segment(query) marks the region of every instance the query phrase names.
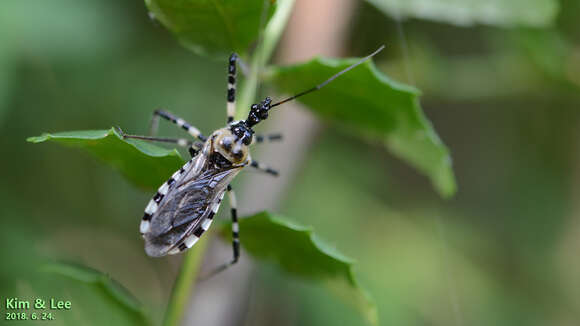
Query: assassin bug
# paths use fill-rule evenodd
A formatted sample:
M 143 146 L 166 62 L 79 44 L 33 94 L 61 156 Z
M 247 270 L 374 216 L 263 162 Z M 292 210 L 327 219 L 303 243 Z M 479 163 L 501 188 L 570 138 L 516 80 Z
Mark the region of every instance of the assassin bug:
M 251 106 L 247 119 L 235 121 L 236 64 L 239 59 L 235 53 L 230 56 L 228 68 L 227 114 L 227 126 L 215 131 L 208 137 L 203 136 L 199 130 L 182 119 L 162 110 L 156 110 L 153 115 L 152 124 L 152 134 L 156 129 L 160 117 L 170 121 L 186 130 L 196 140 L 161 138 L 149 136 L 126 135 L 119 129 L 124 138 L 134 138 L 152 141 L 168 142 L 189 148 L 192 158 L 169 178 L 158 190 L 155 196 L 149 201 L 140 225 L 140 231 L 145 241 L 145 251 L 149 256 L 158 257 L 182 252 L 192 247 L 210 226 L 226 192 L 228 193 L 231 210 L 233 242 L 233 259 L 216 270 L 220 271 L 237 262 L 240 254 L 239 229 L 236 206 L 236 198 L 230 183 L 243 168 L 249 166 L 273 175 L 277 175 L 276 171 L 252 159 L 249 150 L 251 144 L 264 141 L 264 136 L 254 136 L 254 127 L 263 120 L 267 119 L 270 109 L 322 88 L 339 76 L 354 68 L 375 55 L 385 47 L 381 45 L 379 49 L 316 86 L 273 104 L 269 96 L 259 103 Z M 268 139 L 275 140 L 281 137 L 272 134 Z

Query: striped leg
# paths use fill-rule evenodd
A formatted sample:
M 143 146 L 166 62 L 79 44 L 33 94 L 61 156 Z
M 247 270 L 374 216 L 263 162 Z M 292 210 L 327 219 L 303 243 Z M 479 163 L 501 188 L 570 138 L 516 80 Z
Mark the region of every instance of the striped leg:
M 260 171 L 270 174 L 274 176 L 278 176 L 279 175 L 278 171 L 275 170 L 262 163 L 258 163 L 260 162 L 253 160 L 250 162 L 250 166 Z
M 238 59 L 237 53 L 233 53 L 229 58 L 228 73 L 228 78 L 227 101 L 227 123 L 233 122 L 236 110 L 235 105 L 236 80 L 236 62 Z
M 237 202 L 234 190 L 232 189 L 231 185 L 228 185 L 227 189 L 230 202 L 231 213 L 232 223 L 232 235 L 233 243 L 232 241 L 233 251 L 233 258 L 229 265 L 235 264 L 239 260 L 240 252 L 239 228 L 237 213 Z
M 203 142 L 207 141 L 206 140 L 206 136 L 205 138 L 198 129 L 190 124 L 184 120 L 166 111 L 160 110 L 155 110 L 152 118 L 151 123 L 150 134 L 155 135 L 157 131 L 158 125 L 159 117 L 161 117 L 176 124 L 181 127 L 189 133 L 193 137 L 198 139 Z
M 204 144 L 200 143 L 197 143 L 188 139 L 180 138 L 166 138 L 146 136 L 136 135 L 129 135 L 124 133 L 121 128 L 117 127 L 116 128 L 119 134 L 125 139 L 138 139 L 148 141 L 153 141 L 169 143 L 173 143 L 179 146 L 184 147 L 189 147 L 188 150 L 192 157 L 195 157 Z
M 278 133 L 274 133 L 272 134 L 268 134 L 264 135 L 260 134 L 255 135 L 254 138 L 253 137 L 255 143 L 262 143 L 268 141 L 270 142 L 275 141 L 279 141 L 283 139 L 282 134 Z
M 238 262 L 240 255 L 239 225 L 237 215 L 237 203 L 235 193 L 230 185 L 228 185 L 227 189 L 230 202 L 232 223 L 232 238 L 233 258 L 231 261 L 224 264 L 220 266 L 215 269 L 210 273 L 202 277 L 201 276 L 201 280 L 206 280 L 225 270 L 229 267 L 233 265 Z
M 178 144 L 177 145 L 182 147 L 186 147 L 194 145 L 194 142 L 188 139 L 182 138 L 167 138 L 147 136 L 135 135 L 131 135 L 124 133 L 121 128 L 117 127 L 116 128 L 116 129 L 121 136 L 125 139 L 138 139 L 148 141 L 153 141 Z

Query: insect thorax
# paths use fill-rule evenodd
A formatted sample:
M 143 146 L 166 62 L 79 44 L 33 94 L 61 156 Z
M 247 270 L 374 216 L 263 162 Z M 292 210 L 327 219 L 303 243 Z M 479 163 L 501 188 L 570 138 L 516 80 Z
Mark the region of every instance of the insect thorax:
M 227 164 L 227 162 L 219 162 L 224 159 L 233 165 L 237 165 L 242 164 L 249 159 L 249 146 L 252 141 L 254 131 L 250 128 L 242 121 L 232 123 L 226 127 L 216 130 L 210 138 L 212 151 L 212 155 L 214 153 L 220 154 L 214 157 L 217 163 Z

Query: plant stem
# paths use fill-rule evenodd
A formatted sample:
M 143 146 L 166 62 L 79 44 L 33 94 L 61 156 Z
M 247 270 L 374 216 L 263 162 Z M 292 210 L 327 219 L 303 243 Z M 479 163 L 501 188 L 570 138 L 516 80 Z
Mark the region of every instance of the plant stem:
M 249 111 L 250 106 L 255 99 L 259 81 L 263 70 L 270 58 L 291 14 L 295 0 L 279 0 L 278 7 L 264 30 L 262 42 L 258 46 L 252 58 L 249 75 L 242 88 L 240 98 L 237 105 L 236 119 L 241 119 L 245 118 Z
M 176 326 L 180 325 L 186 305 L 193 290 L 194 282 L 197 278 L 197 273 L 198 273 L 203 259 L 202 259 L 208 243 L 208 237 L 200 239 L 196 246 L 188 251 L 185 255 L 178 275 L 173 287 L 170 300 L 168 304 L 163 323 L 163 326 Z
M 294 2 L 294 0 L 280 0 L 277 8 L 270 21 L 265 28 L 262 41 L 258 46 L 251 60 L 251 66 L 249 75 L 242 89 L 237 108 L 236 119 L 243 119 L 248 114 L 251 103 L 255 98 L 261 73 L 269 60 L 275 47 L 290 16 Z M 178 326 L 181 322 L 186 305 L 193 291 L 193 285 L 200 267 L 209 238 L 206 234 L 196 245 L 195 248 L 189 250 L 186 254 L 173 288 L 170 300 L 168 304 L 164 319 L 163 326 Z

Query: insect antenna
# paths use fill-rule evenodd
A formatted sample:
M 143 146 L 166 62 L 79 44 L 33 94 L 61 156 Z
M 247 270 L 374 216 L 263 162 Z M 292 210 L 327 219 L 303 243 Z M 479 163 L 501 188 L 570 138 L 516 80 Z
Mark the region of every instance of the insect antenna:
M 377 54 L 385 48 L 385 45 L 383 45 L 372 53 L 365 57 L 361 59 L 357 62 L 332 76 L 325 81 L 318 85 L 312 88 L 299 93 L 276 103 L 270 105 L 270 109 L 274 107 L 293 100 L 297 98 L 312 92 L 320 89 L 328 84 L 341 75 L 353 69 L 364 62 L 371 58 Z
M 295 99 L 299 97 L 320 89 L 341 75 L 351 70 L 371 58 L 385 48 L 384 44 L 375 51 L 369 55 L 361 59 L 355 63 L 332 76 L 320 84 L 312 88 L 273 104 L 270 97 L 266 97 L 264 100 L 257 104 L 252 104 L 248 117 L 244 122 L 245 125 L 251 129 L 255 125 L 259 123 L 259 122 L 268 118 L 268 111 L 272 108 Z

